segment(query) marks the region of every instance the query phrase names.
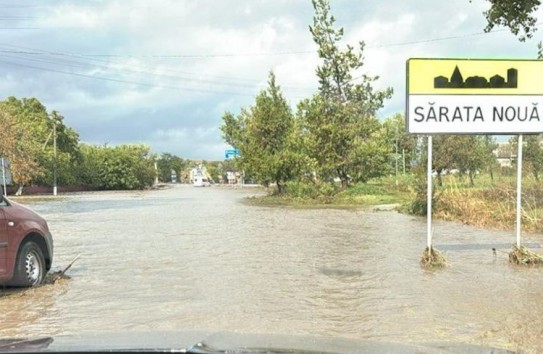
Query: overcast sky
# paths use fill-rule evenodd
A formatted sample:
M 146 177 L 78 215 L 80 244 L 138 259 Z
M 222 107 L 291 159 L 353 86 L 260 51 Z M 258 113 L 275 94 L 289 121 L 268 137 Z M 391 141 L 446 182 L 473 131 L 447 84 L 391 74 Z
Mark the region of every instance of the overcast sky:
M 266 86 L 268 72 L 273 69 L 286 97 L 294 110 L 298 101 L 313 94 L 317 88 L 315 69 L 319 62 L 308 26 L 312 22 L 313 10 L 310 0 L 72 0 L 10 1 L 0 0 L 0 100 L 9 96 L 38 98 L 50 111 L 57 110 L 65 117 L 65 123 L 77 130 L 83 142 L 102 144 L 145 143 L 158 153 L 167 152 L 191 159 L 222 160 L 227 146 L 222 140 L 219 128 L 222 115 L 227 110 L 237 114 L 241 108 L 253 104 L 255 95 Z M 345 28 L 345 43 L 355 45 L 362 40 L 366 42 L 365 65 L 358 74 L 380 75 L 377 87 L 393 87 L 394 94 L 378 115 L 383 119 L 397 112 L 403 113 L 405 100 L 405 63 L 409 57 L 536 58 L 537 42 L 543 38 L 543 31 L 537 31 L 533 39 L 521 44 L 508 30 L 498 28 L 487 34 L 482 33 L 486 23 L 482 13 L 489 5 L 484 0 L 392 0 L 331 0 L 331 6 L 338 25 Z

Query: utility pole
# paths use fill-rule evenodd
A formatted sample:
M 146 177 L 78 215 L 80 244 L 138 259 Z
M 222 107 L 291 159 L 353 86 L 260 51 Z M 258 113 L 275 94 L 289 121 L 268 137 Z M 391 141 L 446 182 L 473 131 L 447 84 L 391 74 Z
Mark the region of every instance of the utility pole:
M 57 194 L 57 122 L 55 119 L 55 115 L 52 116 L 53 124 L 53 195 L 56 196 Z
M 49 135 L 42 148 L 44 151 L 50 140 L 51 136 L 53 137 L 53 144 L 54 148 L 53 161 L 53 195 L 57 197 L 57 122 L 56 118 L 58 117 L 58 113 L 54 110 L 49 116 L 53 124 L 53 131 Z
M 399 159 L 398 152 L 398 127 L 396 127 L 395 136 L 395 185 L 398 186 L 398 157 Z
M 54 161 L 53 180 L 53 195 L 57 197 L 57 130 L 55 117 L 53 115 L 53 129 L 54 127 L 53 134 L 54 155 Z

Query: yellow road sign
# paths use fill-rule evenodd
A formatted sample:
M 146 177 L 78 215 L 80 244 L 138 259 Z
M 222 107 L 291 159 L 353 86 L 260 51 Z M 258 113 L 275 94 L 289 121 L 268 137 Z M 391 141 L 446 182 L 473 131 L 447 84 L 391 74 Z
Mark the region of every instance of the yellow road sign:
M 534 60 L 426 59 L 408 59 L 407 64 L 407 82 L 406 119 L 409 132 L 423 134 L 498 134 L 543 133 L 543 61 Z
M 414 94 L 453 95 L 543 95 L 543 61 L 537 60 L 492 60 L 470 59 L 416 59 L 408 59 L 407 65 L 408 85 L 407 90 L 409 95 Z

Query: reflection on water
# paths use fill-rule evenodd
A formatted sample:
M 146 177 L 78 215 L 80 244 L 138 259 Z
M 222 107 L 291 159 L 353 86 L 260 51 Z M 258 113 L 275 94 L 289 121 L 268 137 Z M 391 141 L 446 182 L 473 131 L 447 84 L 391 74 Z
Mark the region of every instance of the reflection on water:
M 47 218 L 55 238 L 55 268 L 67 265 L 77 254 L 82 255 L 70 270 L 71 280 L 21 292 L 13 292 L 0 297 L 0 338 L 72 334 L 89 331 L 203 330 L 285 334 L 303 334 L 405 342 L 456 341 L 516 348 L 517 344 L 536 351 L 543 348 L 543 274 L 541 269 L 525 269 L 508 265 L 506 252 L 493 253 L 490 248 L 476 245 L 512 244 L 514 233 L 484 231 L 453 223 L 437 222 L 435 226 L 435 243 L 455 246 L 445 250 L 451 266 L 442 271 L 430 272 L 420 269 L 418 262 L 425 244 L 425 220 L 391 212 L 373 212 L 348 210 L 271 208 L 248 206 L 240 200 L 257 192 L 248 189 L 176 187 L 171 189 L 143 192 L 91 193 L 67 196 L 57 200 L 24 201 Z M 540 242 L 536 237 L 526 237 L 526 242 Z

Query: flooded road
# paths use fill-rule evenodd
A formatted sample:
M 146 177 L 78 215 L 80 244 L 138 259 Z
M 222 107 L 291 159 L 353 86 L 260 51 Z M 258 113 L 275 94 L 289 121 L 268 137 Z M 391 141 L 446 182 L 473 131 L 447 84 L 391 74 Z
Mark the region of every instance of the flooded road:
M 141 192 L 113 192 L 72 195 L 54 199 L 24 201 L 47 219 L 55 239 L 54 268 L 65 266 L 77 255 L 82 255 L 68 272 L 72 279 L 21 292 L 0 292 L 0 338 L 103 332 L 195 330 L 308 335 L 420 343 L 448 341 L 496 346 L 516 349 L 519 345 L 530 350 L 543 350 L 543 270 L 518 268 L 507 263 L 507 249 L 494 253 L 480 244 L 512 244 L 515 239 L 513 232 L 484 231 L 453 223 L 436 222 L 434 238 L 436 245 L 452 245 L 446 253 L 450 266 L 443 271 L 429 272 L 421 269 L 418 262 L 425 245 L 425 220 L 392 212 L 382 212 L 324 209 L 267 208 L 246 205 L 242 199 L 259 192 L 251 189 L 175 187 L 170 189 Z M 540 242 L 537 237 L 524 236 L 525 242 Z

